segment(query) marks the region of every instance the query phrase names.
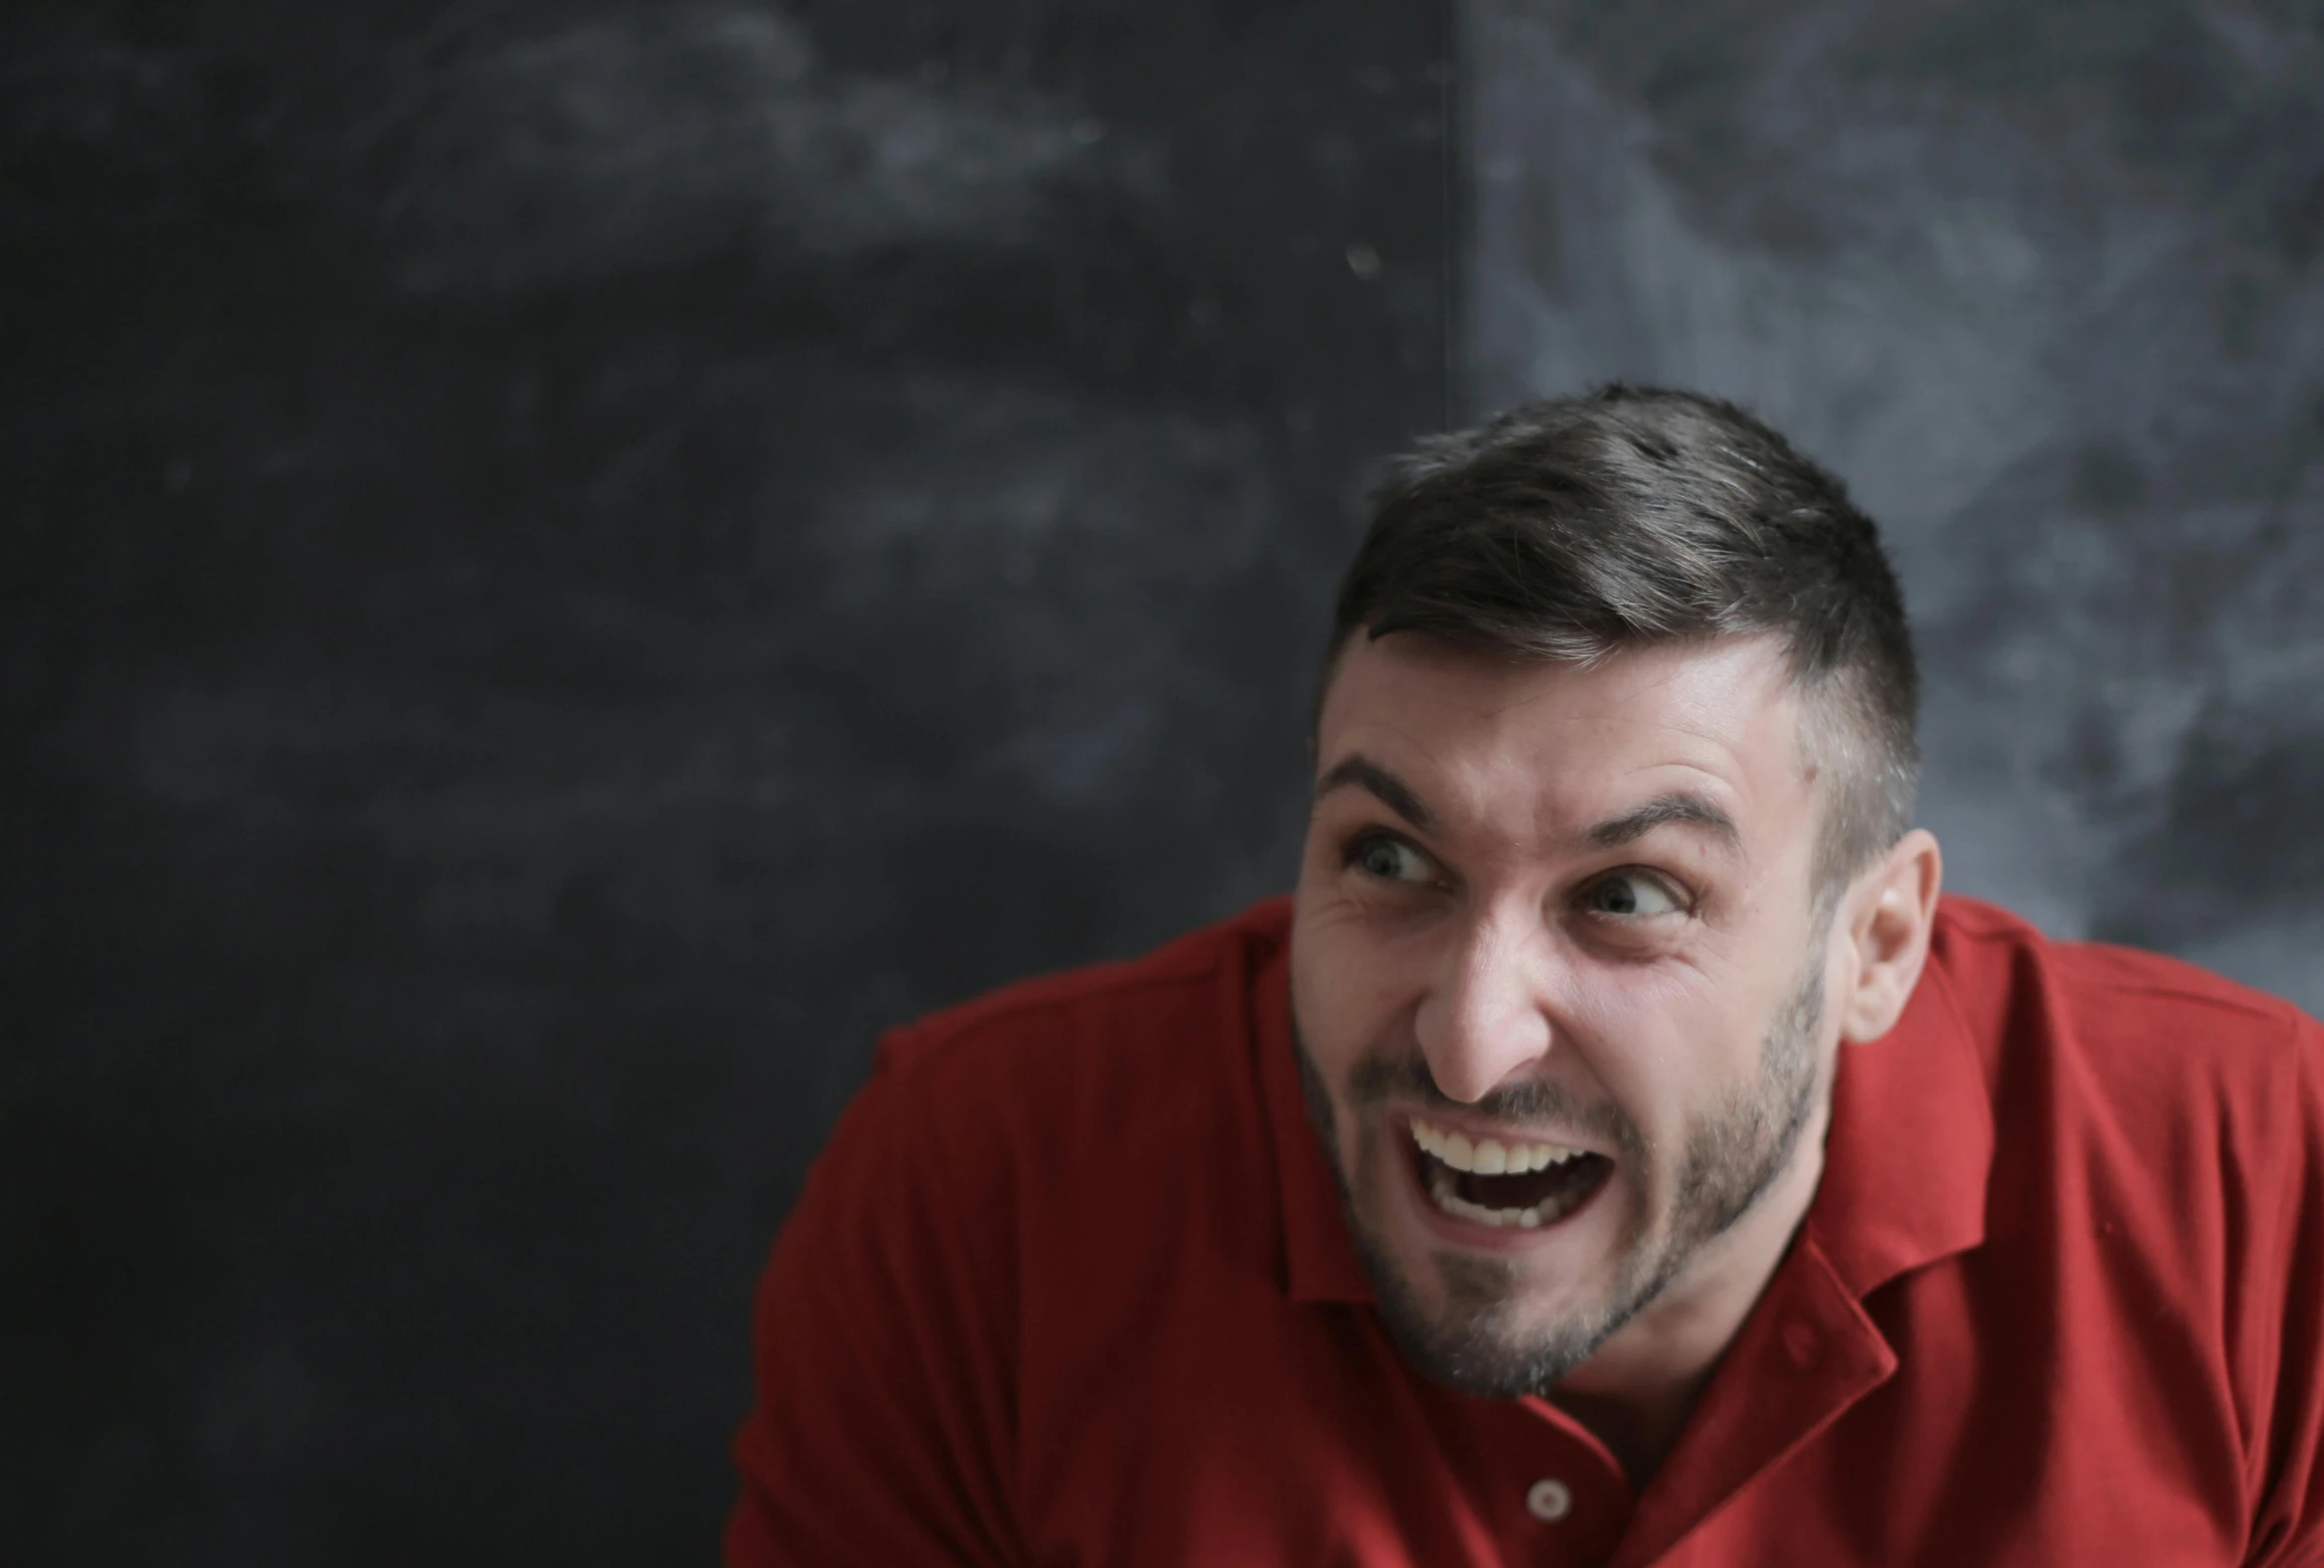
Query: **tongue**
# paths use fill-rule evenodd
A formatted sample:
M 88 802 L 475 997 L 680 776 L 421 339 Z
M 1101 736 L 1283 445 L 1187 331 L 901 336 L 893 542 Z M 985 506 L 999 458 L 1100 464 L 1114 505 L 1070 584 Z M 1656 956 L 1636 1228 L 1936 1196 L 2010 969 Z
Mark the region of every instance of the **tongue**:
M 1488 1208 L 1520 1210 L 1535 1206 L 1595 1179 L 1604 1157 L 1592 1154 L 1582 1154 L 1550 1167 L 1517 1174 L 1485 1175 L 1469 1172 L 1455 1173 L 1454 1190 L 1465 1200 Z

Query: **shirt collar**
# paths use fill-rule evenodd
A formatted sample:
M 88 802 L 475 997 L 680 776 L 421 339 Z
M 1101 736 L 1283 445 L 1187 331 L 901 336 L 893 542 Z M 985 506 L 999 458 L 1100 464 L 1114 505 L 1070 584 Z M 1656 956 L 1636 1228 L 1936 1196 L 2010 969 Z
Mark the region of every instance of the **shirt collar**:
M 1951 923 L 1941 908 L 1929 961 L 1897 1025 L 1877 1041 L 1841 1047 L 1824 1170 L 1806 1225 L 1842 1280 L 1859 1298 L 1906 1271 L 1975 1247 L 1983 1241 L 1987 1188 L 1996 1143 L 1992 1100 L 1974 1033 L 1965 1016 L 1950 971 Z
M 1860 1299 L 1889 1278 L 1981 1244 L 1995 1133 L 1991 1101 L 1976 1045 L 1945 969 L 1947 938 L 1942 918 L 1935 951 L 1895 1028 L 1875 1043 L 1841 1046 L 1823 1175 L 1806 1223 L 1842 1283 Z M 1350 1239 L 1339 1187 L 1308 1114 L 1294 1053 L 1287 936 L 1258 973 L 1256 1018 L 1261 1087 L 1274 1139 L 1284 1240 L 1284 1289 L 1294 1302 L 1369 1303 L 1374 1295 Z

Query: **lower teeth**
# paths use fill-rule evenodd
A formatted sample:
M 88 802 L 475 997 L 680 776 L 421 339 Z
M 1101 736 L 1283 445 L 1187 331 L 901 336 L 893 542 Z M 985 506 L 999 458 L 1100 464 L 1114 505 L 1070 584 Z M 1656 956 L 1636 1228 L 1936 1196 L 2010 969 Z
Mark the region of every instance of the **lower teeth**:
M 1466 1200 L 1453 1191 L 1453 1176 L 1449 1169 L 1439 1164 L 1430 1172 L 1430 1197 L 1444 1211 L 1485 1225 L 1497 1227 L 1537 1228 L 1546 1220 L 1561 1217 L 1562 1209 L 1545 1217 L 1539 1205 L 1522 1209 L 1492 1209 Z

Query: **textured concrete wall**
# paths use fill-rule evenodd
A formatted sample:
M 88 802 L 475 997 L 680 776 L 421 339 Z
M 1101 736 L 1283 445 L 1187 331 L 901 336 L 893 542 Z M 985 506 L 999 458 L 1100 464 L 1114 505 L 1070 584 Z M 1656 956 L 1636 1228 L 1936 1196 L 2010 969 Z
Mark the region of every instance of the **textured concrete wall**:
M 1272 5 L 538 0 L 57 4 L 0 18 L 0 242 L 5 242 L 0 770 L 0 1557 L 62 1566 L 705 1561 L 731 1489 L 723 1446 L 744 1405 L 748 1290 L 797 1182 L 884 1025 L 1024 971 L 1132 951 L 1288 881 L 1312 657 L 1369 457 L 1443 418 L 1443 11 L 1429 0 Z
M 2011 903 L 2052 930 L 2168 949 L 2324 1010 L 2324 39 L 2314 6 L 2203 0 L 1899 0 L 1871 7 L 1842 0 L 1465 0 L 1473 185 L 1462 393 L 1474 410 L 1615 378 L 1694 386 L 1744 401 L 1842 473 L 1889 532 L 1921 634 L 1927 674 L 1925 819 L 1946 841 L 1954 887 Z

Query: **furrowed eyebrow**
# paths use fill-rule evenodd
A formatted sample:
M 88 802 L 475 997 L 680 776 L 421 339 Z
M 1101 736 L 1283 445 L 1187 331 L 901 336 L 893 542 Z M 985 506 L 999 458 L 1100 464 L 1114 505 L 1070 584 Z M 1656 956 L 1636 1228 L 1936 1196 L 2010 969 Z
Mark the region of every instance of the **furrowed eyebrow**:
M 1741 834 L 1729 814 L 1705 797 L 1687 790 L 1659 795 L 1630 810 L 1590 827 L 1584 836 L 1596 847 L 1610 849 L 1626 846 L 1659 827 L 1672 824 L 1690 826 L 1708 834 L 1730 849 L 1741 849 Z
M 1390 771 L 1359 754 L 1350 754 L 1319 778 L 1314 793 L 1316 800 L 1340 788 L 1354 787 L 1367 791 L 1414 827 L 1423 831 L 1432 831 L 1437 824 L 1436 815 L 1416 793 Z
M 1582 836 L 1597 849 L 1621 848 L 1668 824 L 1686 826 L 1707 834 L 1729 849 L 1740 850 L 1742 836 L 1729 814 L 1704 796 L 1692 791 L 1673 791 L 1656 797 L 1588 829 Z M 1317 800 L 1341 788 L 1358 788 L 1369 793 L 1418 830 L 1434 831 L 1439 823 L 1435 813 L 1412 788 L 1389 770 L 1360 754 L 1349 754 L 1319 778 L 1314 793 Z

